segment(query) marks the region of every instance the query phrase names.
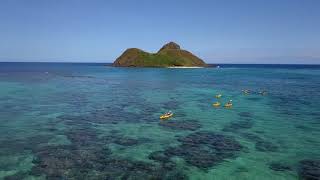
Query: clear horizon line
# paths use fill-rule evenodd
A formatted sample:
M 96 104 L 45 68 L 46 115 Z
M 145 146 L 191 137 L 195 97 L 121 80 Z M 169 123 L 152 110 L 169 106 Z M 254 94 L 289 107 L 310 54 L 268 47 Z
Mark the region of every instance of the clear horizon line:
M 225 62 L 227 63 L 208 63 L 206 64 L 213 65 L 225 64 L 236 65 L 320 65 L 320 63 L 237 63 L 239 62 L 235 63 Z M 14 61 L 10 62 L 6 61 L 0 61 L 0 63 L 71 63 L 84 64 L 88 63 L 99 64 L 111 64 L 114 62 L 89 62 L 67 61 L 62 62 L 58 61 Z

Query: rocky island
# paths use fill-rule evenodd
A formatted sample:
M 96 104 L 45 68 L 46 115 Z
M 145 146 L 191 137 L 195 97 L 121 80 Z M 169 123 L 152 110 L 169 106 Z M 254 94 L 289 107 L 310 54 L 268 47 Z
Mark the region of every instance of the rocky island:
M 199 58 L 188 51 L 181 49 L 179 45 L 173 42 L 169 42 L 162 47 L 157 53 L 149 53 L 137 48 L 130 48 L 126 50 L 123 54 L 114 61 L 113 66 L 120 67 L 205 67 L 208 65 L 204 61 Z

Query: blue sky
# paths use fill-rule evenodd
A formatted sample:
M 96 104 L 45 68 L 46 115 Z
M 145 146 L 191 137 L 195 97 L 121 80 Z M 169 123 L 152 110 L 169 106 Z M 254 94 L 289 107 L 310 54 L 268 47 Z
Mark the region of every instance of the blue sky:
M 84 1 L 78 0 L 0 0 L 0 61 L 42 61 L 73 62 L 112 62 L 128 47 L 137 47 L 150 52 L 156 52 L 165 42 L 174 41 L 184 48 L 196 54 L 209 63 L 320 63 L 320 0 L 314 0 L 170 0 L 88 0 Z

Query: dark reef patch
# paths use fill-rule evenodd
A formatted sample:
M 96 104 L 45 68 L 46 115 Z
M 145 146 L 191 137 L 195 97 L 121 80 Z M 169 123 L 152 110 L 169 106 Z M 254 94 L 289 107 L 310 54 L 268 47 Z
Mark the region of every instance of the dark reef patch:
M 217 164 L 218 163 L 223 161 L 223 157 L 218 157 L 218 155 L 210 150 L 205 146 L 199 146 L 195 147 L 191 146 L 183 145 L 178 147 L 168 148 L 165 153 L 165 154 L 169 156 L 177 156 L 181 157 L 188 163 L 199 168 L 205 169 L 213 166 Z
M 274 96 L 274 102 L 272 102 L 272 107 L 282 114 L 290 116 L 301 116 L 302 114 L 298 112 L 304 112 L 303 107 L 310 106 L 312 101 L 313 100 L 307 100 L 307 97 L 299 96 L 293 93 L 284 93 L 286 94 L 281 93 Z M 291 90 L 287 91 L 285 92 L 291 92 L 289 91 Z M 286 108 L 289 107 L 291 108 Z
M 38 158 L 33 161 L 36 165 L 32 170 L 32 175 L 38 175 L 45 174 L 48 179 L 67 179 L 71 178 L 80 179 L 101 178 L 106 179 L 119 177 L 117 178 L 129 177 L 134 179 L 134 177 L 138 177 L 142 178 L 143 176 L 148 177 L 152 176 L 157 175 L 155 171 L 155 167 L 150 164 L 145 163 L 137 161 L 133 161 L 124 159 L 113 158 L 110 151 L 106 149 L 101 149 L 97 147 L 92 147 L 84 149 L 79 149 L 72 147 L 46 147 L 44 150 L 37 152 L 37 156 Z M 97 171 L 93 176 L 93 171 Z
M 160 126 L 165 127 L 170 129 L 179 130 L 187 130 L 194 131 L 199 129 L 200 127 L 201 129 L 201 124 L 198 123 L 198 121 L 192 120 L 188 120 L 184 121 L 160 121 L 159 124 Z
M 64 179 L 73 177 L 77 177 L 80 173 L 83 177 L 87 177 L 84 175 L 91 169 L 99 165 L 98 161 L 103 161 L 105 158 L 103 151 L 99 151 L 92 147 L 84 149 L 79 149 L 75 147 L 71 146 L 48 146 L 35 152 L 37 158 L 32 162 L 37 165 L 32 168 L 32 174 L 36 176 L 41 176 L 39 175 L 45 174 L 48 179 L 55 179 L 53 178 Z
M 290 171 L 293 169 L 289 166 L 285 165 L 281 163 L 274 162 L 270 164 L 269 163 L 269 168 L 274 171 Z
M 166 163 L 170 162 L 170 157 L 166 156 L 164 152 L 162 151 L 154 151 L 156 152 L 151 152 L 153 153 L 149 154 L 148 158 L 152 160 L 157 161 L 162 163 Z
M 116 134 L 110 135 L 105 138 L 98 137 L 94 129 L 89 128 L 83 129 L 78 127 L 66 133 L 66 135 L 72 143 L 71 145 L 49 146 L 43 146 L 32 149 L 36 157 L 33 161 L 35 165 L 29 173 L 34 176 L 38 176 L 45 175 L 47 179 L 162 179 L 163 177 L 171 179 L 176 176 L 183 177 L 182 179 L 186 179 L 183 173 L 175 169 L 175 164 L 169 162 L 158 165 L 129 159 L 125 159 L 113 156 L 112 152 L 106 145 L 109 143 L 115 143 L 127 146 L 135 145 L 141 141 Z
M 47 179 L 68 179 L 72 178 L 77 179 L 161 179 L 174 178 L 177 174 L 181 177 L 185 177 L 182 173 L 174 169 L 174 166 L 168 169 L 161 165 L 157 166 L 153 164 L 126 159 L 116 158 L 111 155 L 111 151 L 107 149 L 93 148 L 94 147 L 83 149 L 75 149 L 72 147 L 46 147 L 44 150 L 37 153 L 38 158 L 34 160 L 35 166 L 32 170 L 32 175 L 38 176 L 44 174 L 46 175 Z
M 229 132 L 237 132 L 246 129 L 251 129 L 254 124 L 254 122 L 252 120 L 253 114 L 249 112 L 241 112 L 237 114 L 240 116 L 240 120 L 236 121 L 233 121 L 223 127 L 222 131 Z
M 245 138 L 251 141 L 255 142 L 255 149 L 262 152 L 277 152 L 279 150 L 279 146 L 271 142 L 267 141 L 255 134 L 251 133 L 241 133 L 240 135 Z
M 122 138 L 115 139 L 113 142 L 113 143 L 125 146 L 131 146 L 139 144 L 139 141 L 136 139 L 125 137 L 120 137 Z
M 254 115 L 250 112 L 241 112 L 237 114 L 241 117 L 252 118 L 253 116 Z
M 243 129 L 250 129 L 253 125 L 254 123 L 250 120 L 241 120 L 237 121 L 234 121 L 227 125 L 222 129 L 222 131 L 229 132 L 236 132 Z
M 298 169 L 298 173 L 300 178 L 306 180 L 320 180 L 320 160 L 312 160 L 307 159 L 299 162 Z
M 310 127 L 303 125 L 295 125 L 295 128 L 299 129 L 303 131 L 314 131 L 317 130 L 312 127 Z
M 265 134 L 265 131 L 261 130 L 256 130 L 253 132 L 260 134 Z
M 172 161 L 171 162 L 170 156 L 166 155 L 164 151 L 156 151 L 149 154 L 148 158 L 155 161 L 156 162 L 160 163 L 163 169 L 171 171 L 169 170 L 171 170 L 175 168 L 176 164 Z
M 100 140 L 102 142 L 105 144 L 109 144 L 112 143 L 124 146 L 131 146 L 138 145 L 144 143 L 146 143 L 150 141 L 150 139 L 146 138 L 138 138 L 140 139 L 133 138 L 126 136 L 124 136 L 118 133 L 113 133 L 115 134 L 110 134 L 107 136 L 101 137 Z
M 68 125 L 76 125 L 80 123 L 84 126 L 88 126 L 94 123 L 105 124 L 116 124 L 120 122 L 140 123 L 139 122 L 149 123 L 153 121 L 158 121 L 158 118 L 154 118 L 154 113 L 159 112 L 159 109 L 161 109 L 161 106 L 156 104 L 152 104 L 139 96 L 140 95 L 136 95 L 126 96 L 128 95 L 121 96 L 122 94 L 126 94 L 128 90 L 126 89 L 124 93 L 121 89 L 116 91 L 118 92 L 103 104 L 95 104 L 91 106 L 91 110 L 86 109 L 82 114 L 77 114 L 63 115 L 58 117 L 57 119 L 60 120 Z M 130 112 L 126 111 L 126 108 L 133 106 L 134 108 L 139 109 L 139 112 Z M 167 105 L 175 106 L 176 103 L 174 99 Z M 129 92 L 135 94 L 133 89 Z M 113 104 L 111 105 L 105 105 L 107 104 Z M 70 99 L 75 99 L 74 97 Z M 78 100 L 81 102 L 83 100 Z M 74 101 L 78 101 L 77 99 Z
M 70 141 L 71 141 L 74 146 L 79 147 L 85 147 L 97 145 L 99 142 L 97 136 L 97 134 L 91 129 L 72 129 L 71 131 L 67 132 L 66 131 L 66 135 Z
M 45 144 L 50 141 L 51 137 L 52 138 L 54 137 L 50 135 L 41 135 L 37 136 L 34 136 L 28 137 L 24 139 L 9 139 L 0 141 L 1 146 L 0 147 L 0 155 L 2 155 L 2 152 L 10 152 L 10 154 L 14 154 L 16 153 L 18 154 L 23 152 L 24 151 L 28 151 L 32 150 L 36 148 L 42 144 Z
M 263 98 L 257 97 L 247 97 L 246 99 L 250 100 L 251 101 L 258 101 L 262 99 Z
M 250 133 L 241 133 L 241 136 L 256 143 L 255 146 L 256 150 L 264 152 L 274 152 L 278 151 L 279 147 L 276 145 L 268 141 L 266 141 L 262 138 L 254 134 Z
M 197 132 L 189 135 L 185 137 L 181 137 L 178 139 L 182 144 L 176 147 L 171 147 L 165 150 L 164 154 L 169 157 L 176 156 L 183 158 L 186 162 L 192 165 L 202 169 L 206 169 L 222 162 L 228 158 L 232 158 L 236 157 L 236 153 L 240 151 L 242 147 L 236 140 L 231 137 L 211 132 L 203 131 L 201 132 Z

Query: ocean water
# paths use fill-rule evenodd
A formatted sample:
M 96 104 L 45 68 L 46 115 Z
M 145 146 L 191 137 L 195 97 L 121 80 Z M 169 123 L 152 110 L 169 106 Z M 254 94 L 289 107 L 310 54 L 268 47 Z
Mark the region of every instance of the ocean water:
M 20 63 L 0 63 L 0 179 L 220 179 L 320 179 L 320 66 L 306 65 L 220 65 L 221 68 L 183 69 L 139 68 L 116 68 L 99 64 Z M 212 103 L 219 101 L 223 104 L 232 99 L 233 108 L 213 107 Z M 158 116 L 171 109 L 175 116 L 162 122 Z M 243 89 L 252 90 L 249 94 L 242 94 Z M 219 100 L 215 98 L 215 94 L 223 94 Z M 261 91 L 267 91 L 265 95 L 258 94 Z

